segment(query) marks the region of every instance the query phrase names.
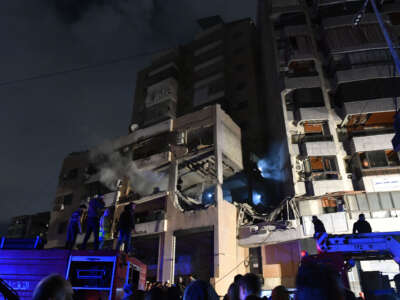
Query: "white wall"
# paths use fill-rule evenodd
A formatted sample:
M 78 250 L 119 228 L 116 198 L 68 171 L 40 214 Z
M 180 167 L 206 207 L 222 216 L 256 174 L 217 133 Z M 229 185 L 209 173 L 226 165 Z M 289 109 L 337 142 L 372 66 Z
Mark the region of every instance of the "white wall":
M 335 144 L 334 142 L 326 141 L 322 141 L 318 142 L 309 142 L 305 143 L 307 154 L 309 156 L 325 156 L 332 155 L 336 156 L 337 154 Z
M 355 152 L 372 151 L 388 149 L 392 149 L 393 147 L 391 141 L 394 135 L 395 134 L 384 134 L 380 135 L 368 136 L 357 137 L 353 137 L 353 141 L 352 141 Z
M 299 109 L 300 113 L 300 116 L 301 120 L 328 120 L 328 112 L 326 107 L 324 105 L 323 107 L 319 107 L 301 108 Z
M 359 114 L 360 112 L 364 113 L 379 112 L 394 111 L 393 100 L 392 98 L 382 98 L 380 99 L 376 99 L 359 101 L 349 102 L 344 103 L 344 107 L 345 113 L 350 115 L 353 114 Z
M 364 176 L 362 179 L 363 185 L 364 183 L 364 188 L 366 192 L 376 192 L 391 191 L 395 191 L 400 190 L 400 175 L 398 174 L 396 175 L 390 175 L 368 176 Z
M 345 179 L 341 180 L 324 180 L 314 181 L 312 182 L 315 196 L 322 195 L 323 195 L 327 193 L 331 193 L 341 191 L 346 191 L 353 190 L 353 188 L 351 180 Z

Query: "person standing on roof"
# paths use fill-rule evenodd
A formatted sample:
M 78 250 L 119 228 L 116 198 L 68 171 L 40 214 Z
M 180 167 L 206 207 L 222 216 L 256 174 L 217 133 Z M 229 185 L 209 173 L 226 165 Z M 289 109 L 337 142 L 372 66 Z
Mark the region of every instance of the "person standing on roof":
M 314 236 L 315 236 L 319 233 L 325 233 L 326 231 L 325 227 L 322 221 L 316 216 L 312 216 L 312 222 L 314 225 Z
M 353 228 L 353 234 L 360 233 L 371 233 L 372 231 L 372 229 L 368 221 L 365 220 L 365 215 L 360 213 L 358 221 L 354 223 Z
M 101 211 L 104 207 L 105 206 L 103 198 L 105 197 L 101 196 L 98 196 L 93 198 L 92 198 L 89 203 L 87 226 L 86 233 L 81 249 L 86 249 L 87 242 L 93 232 L 94 235 L 94 249 L 97 250 L 99 246 L 99 227 Z
M 78 233 L 82 233 L 81 221 L 81 217 L 83 213 L 86 209 L 86 205 L 81 205 L 78 210 L 74 211 L 71 216 L 69 220 L 69 223 L 67 231 L 67 238 L 66 242 L 65 249 L 72 250 L 75 244 L 76 238 L 78 234 Z
M 129 203 L 129 204 L 125 206 L 124 210 L 121 214 L 118 225 L 119 235 L 116 250 L 120 250 L 120 248 L 123 243 L 125 244 L 124 251 L 124 252 L 128 254 L 131 250 L 131 233 L 133 228 L 134 230 L 134 210 L 137 206 L 133 203 Z

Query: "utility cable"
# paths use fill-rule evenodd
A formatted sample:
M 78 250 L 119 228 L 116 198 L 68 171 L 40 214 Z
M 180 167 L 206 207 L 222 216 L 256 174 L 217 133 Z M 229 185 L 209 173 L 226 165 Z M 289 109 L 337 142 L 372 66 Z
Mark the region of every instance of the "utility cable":
M 0 87 L 36 80 L 44 79 L 62 75 L 70 73 L 83 71 L 101 67 L 115 64 L 135 59 L 141 57 L 149 56 L 167 50 L 165 49 L 161 49 L 157 50 L 144 52 L 129 56 L 118 58 L 113 59 L 106 61 L 98 63 L 90 64 L 83 65 L 78 67 L 52 72 L 40 74 L 24 78 L 0 82 Z

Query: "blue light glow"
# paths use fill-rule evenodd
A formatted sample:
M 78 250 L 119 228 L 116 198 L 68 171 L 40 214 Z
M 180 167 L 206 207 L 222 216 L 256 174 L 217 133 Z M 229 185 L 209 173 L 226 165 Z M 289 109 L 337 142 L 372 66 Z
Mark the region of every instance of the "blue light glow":
M 211 192 L 208 192 L 206 195 L 206 196 L 208 199 L 212 199 L 213 195 Z
M 253 192 L 253 197 L 252 197 L 253 199 L 252 200 L 254 205 L 257 205 L 261 203 L 262 201 L 262 196 L 261 194 L 257 192 Z
M 285 159 L 287 155 L 285 151 L 285 147 L 281 144 L 277 144 L 272 146 L 268 154 L 257 162 L 257 168 L 260 172 L 262 177 L 266 179 L 269 179 L 277 181 L 285 181 L 285 163 L 287 160 Z

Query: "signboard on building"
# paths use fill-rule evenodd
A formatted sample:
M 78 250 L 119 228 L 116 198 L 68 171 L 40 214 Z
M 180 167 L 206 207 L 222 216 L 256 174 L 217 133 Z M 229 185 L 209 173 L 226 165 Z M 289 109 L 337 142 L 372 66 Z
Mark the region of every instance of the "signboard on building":
M 400 190 L 400 176 L 387 176 L 383 177 L 377 177 L 372 179 L 374 190 L 376 192 L 393 191 Z

